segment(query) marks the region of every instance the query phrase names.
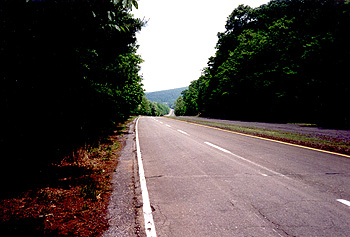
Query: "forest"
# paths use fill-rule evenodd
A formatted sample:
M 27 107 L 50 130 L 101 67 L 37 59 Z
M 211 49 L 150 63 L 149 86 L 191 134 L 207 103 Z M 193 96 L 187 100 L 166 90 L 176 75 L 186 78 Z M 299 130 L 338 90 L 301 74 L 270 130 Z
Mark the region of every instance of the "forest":
M 146 97 L 151 101 L 160 103 L 168 105 L 170 108 L 174 108 L 175 104 L 175 102 L 177 99 L 181 94 L 181 92 L 189 88 L 185 87 L 180 87 L 182 88 L 178 88 L 166 90 L 151 92 L 146 93 Z
M 218 39 L 216 47 L 216 54 L 208 60 L 207 67 L 203 69 L 202 74 L 198 79 L 191 82 L 188 89 L 182 92 L 182 96 L 177 100 L 175 110 L 176 115 L 196 115 L 236 120 L 282 122 L 310 122 L 325 126 L 350 128 L 350 112 L 348 105 L 350 98 L 350 82 L 347 69 L 350 64 L 350 2 L 346 0 L 272 0 L 267 4 L 254 8 L 242 5 L 233 10 L 227 20 L 224 32 L 218 33 Z
M 146 96 L 144 96 L 139 107 L 138 113 L 141 115 L 154 116 L 163 116 L 169 114 L 170 110 L 169 106 L 163 103 L 161 103 L 149 100 Z
M 28 0 L 12 0 L 0 2 L 0 103 L 1 108 L 0 135 L 0 143 L 2 167 L 12 167 L 16 165 L 16 172 L 7 168 L 0 176 L 10 180 L 12 175 L 27 174 L 31 177 L 49 164 L 73 152 L 77 147 L 93 143 L 100 137 L 112 130 L 118 123 L 123 121 L 133 114 L 137 114 L 144 95 L 139 71 L 142 60 L 136 53 L 136 34 L 144 24 L 141 19 L 135 19 L 130 12 L 131 4 L 137 5 L 137 1 L 104 1 L 92 0 L 76 1 Z

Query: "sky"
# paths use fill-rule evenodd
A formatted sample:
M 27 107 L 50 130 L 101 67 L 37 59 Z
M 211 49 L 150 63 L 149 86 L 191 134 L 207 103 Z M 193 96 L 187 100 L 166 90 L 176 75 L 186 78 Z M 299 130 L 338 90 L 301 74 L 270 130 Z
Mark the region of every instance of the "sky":
M 201 75 L 202 69 L 206 67 L 209 58 L 215 55 L 215 47 L 218 39 L 217 32 L 224 32 L 227 18 L 238 5 L 242 4 L 250 6 L 254 8 L 266 3 L 270 0 L 160 0 L 138 0 L 139 9 L 133 9 L 132 13 L 135 17 L 143 19 L 148 22 L 137 35 L 137 43 L 139 46 L 137 53 L 141 56 L 144 61 L 141 65 L 141 69 L 140 74 L 143 78 L 143 88 L 148 92 L 157 91 L 189 86 L 192 80 L 197 80 Z

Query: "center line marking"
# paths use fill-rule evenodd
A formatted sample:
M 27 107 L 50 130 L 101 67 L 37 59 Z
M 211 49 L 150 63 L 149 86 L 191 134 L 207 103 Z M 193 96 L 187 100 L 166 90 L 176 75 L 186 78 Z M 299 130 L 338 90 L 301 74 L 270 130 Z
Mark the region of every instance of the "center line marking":
M 172 127 L 170 125 L 166 124 L 167 127 Z
M 179 132 L 188 136 L 189 136 L 189 134 L 181 130 L 176 130 Z
M 350 207 L 350 201 L 349 201 L 342 199 L 337 199 L 337 201 L 342 203 Z
M 203 142 L 206 144 L 217 149 L 229 154 L 244 161 L 252 164 L 260 168 L 270 172 L 276 175 L 287 178 L 289 178 L 284 175 L 269 169 L 263 166 L 256 163 L 245 158 L 235 154 L 225 149 L 213 144 L 208 142 Z M 265 175 L 261 173 L 264 177 L 266 175 L 267 177 L 266 173 Z
M 268 138 L 251 135 L 226 129 L 214 127 L 209 125 L 200 124 L 200 123 L 184 121 L 174 118 L 169 117 L 167 118 L 171 119 L 184 123 L 192 124 L 193 125 L 217 130 L 226 132 L 243 136 L 250 137 L 267 141 L 283 144 L 285 145 L 297 147 L 310 150 L 316 151 L 324 153 L 336 155 L 345 157 L 350 158 L 350 155 L 343 154 L 329 151 L 319 149 L 305 146 L 291 143 L 281 141 Z
M 217 149 L 229 154 L 233 155 L 233 153 L 225 149 L 213 144 L 208 142 L 203 142 L 206 144 Z

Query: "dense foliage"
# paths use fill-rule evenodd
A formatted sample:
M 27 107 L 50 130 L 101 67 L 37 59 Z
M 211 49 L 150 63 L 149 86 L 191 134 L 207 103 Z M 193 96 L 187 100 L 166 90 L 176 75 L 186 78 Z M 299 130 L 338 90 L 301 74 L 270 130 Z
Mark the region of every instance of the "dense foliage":
M 174 112 L 176 116 L 183 116 L 187 114 L 191 114 L 190 113 L 186 113 L 186 109 L 187 109 L 186 105 L 183 99 L 183 96 L 179 96 L 176 101 L 175 104 Z
M 157 102 L 153 102 L 148 99 L 145 97 L 144 96 L 142 102 L 139 106 L 138 113 L 142 115 L 153 116 L 163 116 L 169 114 L 170 110 L 169 106 L 165 104 Z
M 217 51 L 215 56 L 209 59 L 208 67 L 204 69 L 201 77 L 191 83 L 188 90 L 183 92 L 183 106 L 184 114 L 191 115 L 200 114 L 204 116 L 246 120 L 287 121 L 308 121 L 326 125 L 339 126 L 349 126 L 350 112 L 347 105 L 350 100 L 350 81 L 348 75 L 347 68 L 350 63 L 350 6 L 349 1 L 339 0 L 274 0 L 266 4 L 254 9 L 248 6 L 241 5 L 233 11 L 227 20 L 225 32 L 218 34 Z
M 140 30 L 143 24 L 141 20 L 133 18 L 127 7 L 131 4 L 136 4 L 136 1 L 110 1 L 87 0 L 82 1 L 22 0 L 0 2 L 0 99 L 2 114 L 0 141 L 2 157 L 7 161 L 31 164 L 45 163 L 63 155 L 81 144 L 91 141 L 116 123 L 123 120 L 137 109 L 144 94 L 138 70 L 141 59 L 136 53 L 136 32 Z
M 188 88 L 186 87 L 181 87 L 183 88 L 178 88 L 166 90 L 151 92 L 147 93 L 146 91 L 146 98 L 153 102 L 157 102 L 163 104 L 167 104 L 170 108 L 174 108 L 176 99 L 180 96 L 182 91 Z

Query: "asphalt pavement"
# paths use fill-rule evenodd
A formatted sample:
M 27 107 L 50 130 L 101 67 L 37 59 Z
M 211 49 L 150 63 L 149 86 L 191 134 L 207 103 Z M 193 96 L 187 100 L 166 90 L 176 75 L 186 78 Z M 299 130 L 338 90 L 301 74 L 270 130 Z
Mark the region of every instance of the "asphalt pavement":
M 165 118 L 141 117 L 138 124 L 139 140 L 149 195 L 157 236 L 350 236 L 350 159 L 342 156 L 276 142 L 192 124 Z

